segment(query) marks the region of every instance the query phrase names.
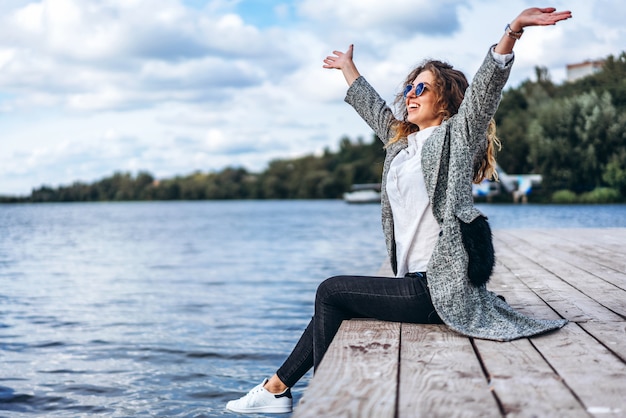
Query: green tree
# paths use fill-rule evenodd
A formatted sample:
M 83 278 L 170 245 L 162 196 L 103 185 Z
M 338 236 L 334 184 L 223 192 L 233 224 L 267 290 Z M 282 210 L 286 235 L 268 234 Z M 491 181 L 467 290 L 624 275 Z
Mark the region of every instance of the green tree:
M 624 138 L 620 131 L 624 129 L 623 118 L 618 118 L 609 93 L 605 93 L 601 96 L 592 91 L 570 98 L 561 99 L 542 106 L 540 115 L 531 122 L 528 130 L 529 158 L 535 169 L 544 175 L 545 186 L 553 190 L 568 189 L 580 192 L 587 191 L 605 185 L 603 175 L 614 152 L 624 146 Z

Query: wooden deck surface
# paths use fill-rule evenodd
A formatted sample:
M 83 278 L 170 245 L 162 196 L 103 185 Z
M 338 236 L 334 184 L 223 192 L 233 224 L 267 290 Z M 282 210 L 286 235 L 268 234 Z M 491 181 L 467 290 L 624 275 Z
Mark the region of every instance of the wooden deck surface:
M 568 318 L 571 322 L 561 330 L 542 336 L 503 343 L 464 337 L 440 325 L 421 325 L 364 320 L 345 321 L 295 411 L 293 417 L 626 417 L 626 228 L 590 229 L 494 230 L 497 264 L 489 288 L 504 296 L 513 307 L 529 315 L 542 318 Z

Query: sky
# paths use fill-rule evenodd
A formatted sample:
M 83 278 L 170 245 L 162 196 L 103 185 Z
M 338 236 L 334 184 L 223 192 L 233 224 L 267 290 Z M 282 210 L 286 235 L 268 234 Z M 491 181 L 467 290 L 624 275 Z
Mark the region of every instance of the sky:
M 565 82 L 566 65 L 619 54 L 626 49 L 626 3 L 621 0 L 565 0 L 544 4 L 520 0 L 259 0 L 1 0 L 0 5 L 0 195 L 29 195 L 33 188 L 95 182 L 116 172 L 148 171 L 158 179 L 241 166 L 252 172 L 262 172 L 270 161 L 336 150 L 341 137 L 370 141 L 373 133 L 344 101 L 347 86 L 339 70 L 322 69 L 323 59 L 334 50 L 344 51 L 354 43 L 354 59 L 360 71 L 389 103 L 406 75 L 416 65 L 428 57 L 447 61 L 472 77 L 490 47 L 499 40 L 506 24 L 524 9 L 537 5 L 572 11 L 574 18 L 551 27 L 529 27 L 515 47 L 515 63 L 506 89 L 534 77 L 536 65 L 547 67 L 554 83 Z

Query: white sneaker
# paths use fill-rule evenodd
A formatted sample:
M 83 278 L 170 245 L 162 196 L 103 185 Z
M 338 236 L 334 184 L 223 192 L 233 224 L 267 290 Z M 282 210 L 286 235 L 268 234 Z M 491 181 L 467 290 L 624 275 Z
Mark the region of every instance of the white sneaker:
M 253 388 L 250 392 L 241 398 L 227 403 L 226 408 L 231 411 L 244 414 L 249 413 L 288 413 L 292 412 L 292 405 L 293 401 L 290 388 L 279 394 L 274 394 L 266 390 L 264 386 L 269 379 L 265 379 L 262 383 Z

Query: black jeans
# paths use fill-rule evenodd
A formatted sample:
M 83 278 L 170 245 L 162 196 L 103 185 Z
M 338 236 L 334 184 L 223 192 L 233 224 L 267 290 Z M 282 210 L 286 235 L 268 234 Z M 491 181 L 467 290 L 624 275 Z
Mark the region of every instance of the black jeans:
M 312 367 L 317 368 L 343 320 L 354 318 L 369 318 L 397 322 L 422 323 L 441 323 L 441 320 L 434 310 L 426 282 L 426 275 L 422 273 L 411 273 L 403 278 L 374 277 L 360 276 L 338 276 L 329 278 L 319 285 L 316 295 L 314 315 L 294 349 L 277 372 L 277 375 L 284 384 L 291 387 Z

